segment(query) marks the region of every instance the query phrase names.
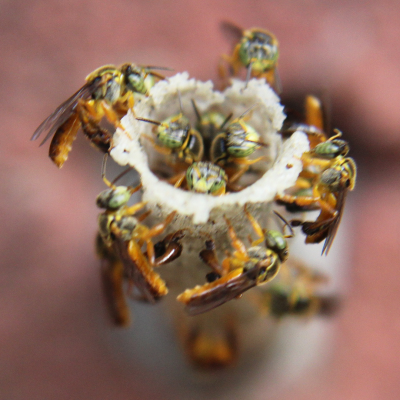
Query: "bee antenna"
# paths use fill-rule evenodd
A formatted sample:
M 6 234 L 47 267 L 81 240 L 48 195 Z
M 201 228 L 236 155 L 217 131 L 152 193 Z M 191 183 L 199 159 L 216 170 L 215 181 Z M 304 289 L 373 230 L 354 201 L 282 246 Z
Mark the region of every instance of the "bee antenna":
M 201 121 L 201 116 L 196 104 L 194 100 L 195 99 L 191 99 L 191 102 L 193 107 L 198 121 Z
M 102 178 L 106 185 L 112 189 L 115 190 L 116 188 L 116 186 L 106 178 L 106 165 L 108 157 L 108 154 L 106 153 L 103 158 L 102 167 Z
M 246 89 L 248 85 L 249 79 L 250 81 L 252 66 L 253 62 L 250 62 L 249 66 L 247 68 L 246 78 L 245 85 L 244 89 Z
M 144 118 L 136 117 L 136 120 L 146 122 L 151 123 L 155 125 L 159 126 L 163 123 L 156 121 Z
M 219 128 L 221 130 L 222 130 L 229 120 L 232 118 L 233 114 L 234 113 L 230 113 L 226 118 Z
M 274 210 L 273 212 L 284 222 L 284 226 L 283 226 L 282 230 L 284 230 L 286 226 L 288 227 L 291 233 L 290 236 L 286 236 L 287 238 L 294 237 L 295 235 L 294 231 L 292 227 L 288 221 L 280 214 L 276 211 Z
M 115 178 L 114 179 L 111 183 L 114 185 L 116 182 L 129 172 L 129 171 L 133 169 L 133 167 L 129 167 L 127 168 L 123 171 Z
M 255 107 L 261 103 L 257 102 L 256 103 L 252 105 L 252 106 L 242 113 L 238 119 L 241 119 Z
M 269 145 L 265 143 L 256 141 L 248 140 L 246 138 L 245 142 L 254 143 L 260 146 L 265 147 L 269 147 Z
M 152 66 L 146 66 L 143 68 L 150 70 L 156 69 L 157 70 L 163 70 L 170 71 L 174 71 L 174 69 L 168 67 Z M 151 75 L 151 71 L 149 72 Z
M 333 132 L 336 134 L 328 139 L 331 140 L 332 140 L 342 136 L 342 131 L 338 130 L 340 129 L 335 128 L 334 127 Z

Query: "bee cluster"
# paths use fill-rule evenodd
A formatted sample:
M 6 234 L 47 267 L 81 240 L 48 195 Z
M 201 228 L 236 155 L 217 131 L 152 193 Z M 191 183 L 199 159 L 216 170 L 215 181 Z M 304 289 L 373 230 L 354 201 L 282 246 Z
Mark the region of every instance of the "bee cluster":
M 178 292 L 177 299 L 189 316 L 209 313 L 227 303 L 232 304 L 250 289 L 262 286 L 252 301 L 271 316 L 326 314 L 332 307 L 332 299 L 316 293 L 327 277 L 296 262 L 288 263 L 289 249 L 287 240 L 294 235 L 293 228 L 300 225 L 308 243 L 318 243 L 324 240 L 323 253 L 328 253 L 340 222 L 347 192 L 354 188 L 356 175 L 355 161 L 347 156 L 349 147 L 338 132 L 329 139 L 318 98 L 307 96 L 305 119 L 281 126 L 285 118 L 278 97 L 281 87 L 277 72 L 278 42 L 272 33 L 256 28 L 245 31 L 225 22 L 221 27 L 237 40 L 231 56 L 222 55 L 218 68 L 222 91 L 214 91 L 212 83 L 195 81 L 183 73 L 167 78 L 154 71 L 167 68 L 126 64 L 119 67 L 108 65 L 95 70 L 86 79 L 85 85 L 55 110 L 35 131 L 33 140 L 47 132 L 42 144 L 51 137 L 49 156 L 58 167 L 62 168 L 80 127 L 92 145 L 122 165 L 128 165 L 139 173 L 141 181 L 137 187 L 117 186 L 106 178 L 104 162 L 102 176 L 108 188 L 97 197 L 97 206 L 103 210 L 98 219 L 97 253 L 102 262 L 105 292 L 115 324 L 122 327 L 131 324 L 127 296 L 153 303 L 165 296 L 179 278 L 171 276 L 167 282 L 154 269 L 166 264 L 177 265 L 181 274 L 189 269 L 201 272 L 190 272 L 191 276 L 200 275 L 201 283 L 191 288 L 190 283 Z M 184 334 L 188 353 L 194 362 L 204 366 L 229 364 L 234 358 L 237 350 L 231 339 L 235 336 L 234 323 L 229 323 L 230 333 L 224 343 L 202 333 L 201 328 Z M 274 202 L 290 213 L 320 210 L 317 220 L 286 219 L 276 212 L 276 218 L 282 226 L 280 230 L 266 229 L 266 219 Z M 142 201 L 128 206 L 132 194 L 142 190 Z M 115 127 L 115 132 L 105 127 L 101 120 L 106 120 Z

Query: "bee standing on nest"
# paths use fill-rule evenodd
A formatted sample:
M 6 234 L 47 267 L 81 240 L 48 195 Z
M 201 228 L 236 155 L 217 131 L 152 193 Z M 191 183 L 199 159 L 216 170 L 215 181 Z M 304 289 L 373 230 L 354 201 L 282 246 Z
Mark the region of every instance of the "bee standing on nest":
M 123 186 L 116 186 L 106 179 L 103 165 L 103 180 L 110 188 L 100 193 L 97 198 L 96 203 L 99 208 L 106 210 L 98 216 L 99 230 L 97 240 L 97 252 L 100 258 L 106 261 L 107 265 L 103 270 L 106 291 L 114 321 L 119 325 L 129 325 L 129 315 L 122 285 L 125 277 L 136 288 L 142 298 L 153 303 L 159 298 L 167 294 L 168 290 L 165 283 L 153 269 L 154 266 L 158 266 L 173 261 L 180 255 L 182 250 L 180 241 L 183 237 L 183 230 L 168 235 L 154 246 L 152 239 L 162 233 L 175 216 L 175 212 L 169 214 L 165 221 L 150 228 L 140 223 L 151 213 L 147 212 L 135 218 L 136 213 L 145 207 L 146 203 L 142 202 L 127 207 L 131 195 L 140 189 L 141 185 L 135 188 Z M 142 253 L 142 248 L 145 243 L 147 252 Z
M 341 220 L 348 191 L 354 190 L 357 168 L 354 160 L 346 156 L 349 150 L 349 145 L 343 140 L 337 138 L 341 136 L 340 132 L 326 141 L 317 145 L 302 157 L 303 169 L 308 176 L 308 178 L 298 178 L 297 185 L 309 183 L 307 197 L 301 193 L 278 195 L 276 199 L 279 204 L 283 204 L 290 209 L 292 204 L 296 211 L 307 211 L 320 208 L 321 212 L 316 221 L 312 222 L 304 222 L 296 220 L 291 221 L 292 226 L 302 226 L 302 231 L 307 235 L 306 243 L 319 243 L 325 239 L 322 254 L 328 254 Z
M 229 74 L 223 64 L 219 64 L 219 73 L 221 78 L 225 80 L 227 76 L 238 76 L 242 68 L 247 68 L 246 83 L 251 77 L 260 78 L 265 78 L 278 94 L 281 92 L 281 82 L 276 68 L 279 54 L 279 48 L 277 39 L 271 32 L 258 28 L 253 28 L 245 30 L 229 22 L 223 22 L 220 27 L 228 37 L 234 39 L 237 43 L 234 48 L 232 56 L 222 55 L 222 59 L 229 64 Z
M 281 265 L 289 256 L 286 239 L 294 235 L 285 235 L 278 231 L 272 230 L 264 231 L 245 206 L 245 213 L 259 239 L 252 242 L 250 248 L 246 248 L 245 244 L 238 238 L 234 229 L 229 220 L 225 218 L 228 228 L 229 237 L 235 250 L 232 256 L 226 257 L 220 265 L 215 249 L 215 244 L 212 240 L 206 241 L 206 248 L 200 252 L 200 258 L 214 271 L 207 275 L 208 283 L 185 291 L 178 296 L 177 300 L 185 304 L 188 315 L 197 315 L 213 309 L 233 299 L 238 297 L 251 288 L 264 284 L 272 280 L 278 273 Z M 285 220 L 285 226 L 289 226 Z
M 112 65 L 108 65 L 98 68 L 86 77 L 86 83 L 79 90 L 63 103 L 45 120 L 41 124 L 34 133 L 31 140 L 35 140 L 44 132 L 48 132 L 41 143 L 42 146 L 50 137 L 53 137 L 49 149 L 49 157 L 60 169 L 67 159 L 80 126 L 93 146 L 106 154 L 111 148 L 112 134 L 99 125 L 103 117 L 116 127 L 121 127 L 120 119 L 127 114 L 128 109 L 133 107 L 134 101 L 133 93 L 147 94 L 150 84 L 148 77 L 163 79 L 165 78 L 150 69 L 159 67 L 143 67 L 132 64 L 124 64 L 118 68 Z

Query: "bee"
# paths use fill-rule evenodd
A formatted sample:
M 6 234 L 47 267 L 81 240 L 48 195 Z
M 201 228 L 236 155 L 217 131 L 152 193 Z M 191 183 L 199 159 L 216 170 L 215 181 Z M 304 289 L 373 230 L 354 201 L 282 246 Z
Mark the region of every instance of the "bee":
M 207 275 L 208 283 L 185 291 L 178 296 L 177 300 L 185 304 L 188 315 L 197 315 L 211 310 L 235 298 L 239 297 L 248 290 L 256 286 L 262 285 L 272 280 L 278 274 L 281 264 L 287 260 L 289 253 L 286 239 L 294 235 L 285 235 L 278 231 L 272 230 L 264 231 L 245 206 L 245 213 L 259 238 L 251 243 L 251 247 L 247 249 L 243 242 L 238 238 L 230 221 L 225 218 L 228 228 L 228 234 L 235 251 L 232 256 L 227 256 L 220 265 L 215 250 L 215 244 L 212 240 L 206 241 L 206 248 L 200 252 L 200 258 L 214 271 Z M 291 229 L 286 220 L 285 225 Z
M 260 136 L 254 128 L 244 121 L 244 114 L 235 119 L 227 126 L 225 130 L 217 135 L 212 141 L 210 151 L 210 158 L 213 163 L 224 167 L 228 175 L 230 184 L 232 184 L 240 179 L 241 176 L 248 170 L 249 166 L 265 159 L 264 155 L 255 159 L 248 159 L 252 154 L 262 146 L 268 146 L 261 141 Z
M 229 64 L 230 72 L 230 76 L 238 76 L 242 68 L 247 68 L 246 82 L 249 82 L 250 77 L 265 78 L 278 94 L 281 92 L 281 82 L 277 70 L 277 65 L 279 53 L 279 46 L 275 35 L 268 31 L 258 28 L 253 28 L 245 30 L 229 22 L 222 22 L 221 28 L 228 37 L 234 38 L 237 43 L 231 56 L 226 55 L 222 55 L 222 59 Z M 221 63 L 218 71 L 223 79 L 227 74 Z
M 225 117 L 222 113 L 215 111 L 209 111 L 202 114 L 201 115 L 199 111 L 194 100 L 192 98 L 192 103 L 197 119 L 195 128 L 199 131 L 203 139 L 204 147 L 205 148 L 204 155 L 205 161 L 210 161 L 209 150 L 211 146 L 212 141 L 219 133 L 223 132 L 224 127 L 229 121 L 232 117 L 232 113 Z
M 273 317 L 278 319 L 286 316 L 310 316 L 318 314 L 325 316 L 331 315 L 337 308 L 338 302 L 336 296 L 329 295 L 325 296 L 316 293 L 317 288 L 329 281 L 328 277 L 325 274 L 315 271 L 300 263 L 286 263 L 285 267 L 286 272 L 290 272 L 290 276 L 286 276 L 286 278 L 280 278 L 278 283 L 275 281 L 262 292 L 259 292 L 260 296 L 260 305 L 262 308 L 266 306 L 268 313 Z
M 106 154 L 111 149 L 112 135 L 107 129 L 98 126 L 103 117 L 116 127 L 121 127 L 120 120 L 134 104 L 133 93 L 147 94 L 149 85 L 148 76 L 162 80 L 164 78 L 150 69 L 160 67 L 143 67 L 132 64 L 124 64 L 120 67 L 109 65 L 103 66 L 90 73 L 86 78 L 86 82 L 81 88 L 62 104 L 47 118 L 41 123 L 32 136 L 31 140 L 35 140 L 43 133 L 47 133 L 41 144 L 42 145 L 52 136 L 52 140 L 49 149 L 49 157 L 60 169 L 67 159 L 78 131 L 80 127 L 93 146 Z
M 317 159 L 315 162 L 320 166 L 325 165 L 321 172 L 316 175 L 313 183 L 311 196 L 292 195 L 286 194 L 281 196 L 277 196 L 277 200 L 287 204 L 291 203 L 301 211 L 313 209 L 317 204 L 321 211 L 315 222 L 308 221 L 304 222 L 296 220 L 291 221 L 291 226 L 301 226 L 303 231 L 307 236 L 306 243 L 319 243 L 325 239 L 322 253 L 327 255 L 333 242 L 342 217 L 346 198 L 348 192 L 353 190 L 355 186 L 357 168 L 355 162 L 352 158 L 339 155 L 332 159 Z M 307 163 L 313 163 L 315 159 L 306 155 Z
M 127 325 L 129 321 L 126 316 L 126 303 L 124 299 L 122 287 L 124 276 L 131 282 L 145 300 L 153 303 L 159 298 L 167 294 L 168 290 L 163 280 L 152 268 L 172 261 L 179 257 L 182 250 L 180 242 L 184 234 L 182 230 L 168 235 L 154 246 L 152 239 L 156 236 L 162 234 L 175 215 L 175 211 L 168 215 L 165 221 L 150 228 L 140 223 L 149 215 L 148 211 L 136 218 L 135 214 L 144 208 L 146 203 L 142 201 L 131 206 L 126 206 L 132 194 L 139 190 L 141 185 L 135 188 L 123 186 L 116 186 L 107 180 L 104 170 L 105 166 L 105 161 L 103 167 L 103 180 L 110 187 L 98 195 L 96 201 L 97 206 L 104 210 L 98 217 L 97 254 L 104 260 L 108 262 L 108 267 L 105 271 L 104 277 L 109 288 L 107 297 L 113 300 L 111 304 L 115 321 L 121 325 Z M 144 244 L 146 245 L 146 252 L 141 251 Z
M 219 196 L 225 194 L 227 179 L 225 172 L 222 168 L 209 162 L 195 162 L 187 170 L 186 175 L 186 179 L 188 190 L 199 193 L 210 194 L 214 196 Z
M 191 127 L 189 119 L 183 114 L 180 94 L 178 91 L 178 96 L 180 108 L 180 113 L 167 118 L 160 122 L 144 118 L 135 118 L 139 121 L 147 122 L 156 125 L 154 132 L 156 139 L 146 135 L 142 135 L 152 143 L 154 149 L 158 152 L 167 156 L 173 156 L 170 159 L 178 170 L 182 167 L 178 164 L 183 161 L 183 169 L 187 169 L 187 164 L 191 164 L 202 159 L 204 151 L 204 145 L 202 135 L 196 130 Z
M 337 307 L 337 298 L 333 296 L 309 295 L 311 296 L 298 296 L 295 300 L 291 300 L 293 293 L 284 286 L 280 285 L 272 285 L 263 294 L 267 304 L 267 307 L 271 316 L 278 319 L 288 316 L 302 316 L 309 317 L 316 314 L 324 316 L 328 316 L 333 314 Z

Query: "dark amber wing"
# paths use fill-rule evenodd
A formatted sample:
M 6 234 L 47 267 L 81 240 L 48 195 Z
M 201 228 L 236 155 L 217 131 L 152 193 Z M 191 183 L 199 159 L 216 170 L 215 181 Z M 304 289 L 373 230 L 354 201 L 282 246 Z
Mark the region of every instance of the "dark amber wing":
M 227 40 L 234 45 L 238 43 L 241 39 L 243 35 L 244 30 L 236 24 L 229 21 L 222 21 L 220 24 L 220 29 L 226 39 Z
M 127 242 L 119 238 L 115 238 L 113 245 L 114 250 L 117 255 L 122 262 L 124 269 L 124 273 L 133 283 L 135 287 L 143 298 L 149 302 L 154 304 L 159 296 L 156 289 L 150 284 L 146 278 L 141 272 L 137 264 L 129 255 L 128 251 Z
M 96 252 L 101 261 L 101 273 L 104 298 L 105 298 L 110 317 L 115 325 L 125 327 L 130 325 L 131 321 L 129 308 L 124 291 L 124 276 L 123 265 L 114 252 L 113 248 L 109 248 L 104 242 L 100 234 L 98 232 L 96 239 Z
M 340 224 L 344 209 L 345 202 L 348 190 L 344 190 L 339 192 L 337 196 L 337 209 L 338 213 L 334 219 L 334 220 L 330 225 L 328 229 L 328 234 L 323 246 L 322 253 L 323 254 L 327 255 L 332 245 L 336 235 L 338 228 Z
M 239 296 L 256 285 L 256 281 L 254 278 L 254 273 L 253 268 L 245 272 L 241 269 L 232 271 L 223 277 L 213 282 L 187 290 L 178 296 L 178 300 L 182 302 L 186 305 L 185 310 L 190 315 L 197 315 L 211 310 Z
M 43 121 L 35 131 L 30 140 L 35 140 L 44 132 L 48 132 L 40 145 L 41 146 L 51 137 L 53 136 L 56 131 L 64 122 L 68 120 L 74 112 L 80 99 L 87 100 L 91 97 L 95 90 L 99 87 L 101 83 L 101 79 L 88 82 L 69 98 L 59 106 L 56 109 L 50 116 Z

